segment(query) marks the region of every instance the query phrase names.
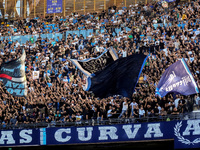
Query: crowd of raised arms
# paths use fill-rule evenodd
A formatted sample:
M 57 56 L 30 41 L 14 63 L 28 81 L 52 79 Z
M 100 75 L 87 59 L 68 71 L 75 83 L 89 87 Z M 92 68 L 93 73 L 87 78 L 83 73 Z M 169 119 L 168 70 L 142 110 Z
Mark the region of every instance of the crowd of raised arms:
M 164 72 L 166 68 L 181 58 L 185 58 L 190 69 L 198 86 L 200 85 L 200 55 L 199 51 L 200 47 L 200 2 L 194 2 L 181 4 L 169 3 L 169 8 L 165 9 L 158 3 L 154 2 L 146 5 L 138 4 L 119 8 L 114 6 L 105 11 L 98 13 L 88 13 L 84 15 L 74 13 L 65 17 L 46 17 L 48 18 L 39 17 L 12 21 L 7 24 L 1 24 L 0 29 L 1 36 L 47 33 L 64 32 L 70 30 L 94 29 L 92 33 L 85 38 L 74 34 L 62 39 L 58 38 L 55 40 L 46 38 L 44 39 L 40 38 L 36 39 L 32 38 L 24 44 L 7 39 L 0 41 L 0 64 L 6 61 L 18 58 L 21 54 L 23 47 L 26 52 L 26 65 L 25 69 L 26 73 L 28 89 L 28 95 L 26 98 L 14 97 L 4 89 L 2 82 L 0 88 L 0 123 L 4 126 L 9 124 L 14 125 L 22 123 L 26 124 L 44 122 L 74 122 L 82 120 L 95 119 L 104 120 L 110 118 L 135 118 L 159 116 L 165 116 L 169 114 L 179 114 L 189 112 L 193 110 L 193 105 L 200 106 L 199 95 L 185 96 L 178 95 L 174 97 L 170 94 L 162 98 L 155 97 L 155 89 L 161 76 Z M 100 99 L 91 92 L 84 92 L 83 87 L 84 82 L 83 74 L 70 62 L 68 58 L 83 59 L 98 56 L 112 45 L 119 57 L 126 57 L 135 53 L 143 53 L 150 56 L 146 62 L 134 93 L 131 99 L 118 96 Z M 32 79 L 32 71 L 40 71 L 39 79 L 35 80 Z M 122 29 L 118 34 L 116 31 L 117 27 Z M 126 27 L 130 28 L 130 31 L 126 31 Z M 105 31 L 100 32 L 101 28 Z

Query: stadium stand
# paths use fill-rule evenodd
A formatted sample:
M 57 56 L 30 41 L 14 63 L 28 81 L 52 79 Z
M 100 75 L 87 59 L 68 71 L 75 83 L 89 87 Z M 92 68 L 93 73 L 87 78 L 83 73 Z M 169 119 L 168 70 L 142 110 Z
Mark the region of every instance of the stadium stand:
M 200 47 L 200 10 L 199 12 L 200 2 L 194 1 L 188 3 L 183 3 L 176 5 L 176 3 L 169 3 L 169 7 L 165 9 L 157 2 L 151 2 L 147 4 L 131 4 L 126 7 L 121 7 L 111 6 L 109 9 L 98 12 L 93 12 L 84 14 L 75 13 L 65 16 L 49 16 L 45 18 L 41 16 L 21 20 L 19 19 L 6 22 L 1 18 L 0 64 L 20 57 L 23 47 L 26 52 L 26 73 L 28 88 L 28 95 L 26 98 L 13 96 L 7 92 L 2 83 L 0 87 L 0 129 L 23 128 L 52 127 L 58 126 L 106 124 L 126 123 L 133 122 L 166 121 L 187 118 L 195 119 L 200 118 L 199 114 L 190 113 L 194 110 L 199 110 L 200 104 L 200 99 L 199 94 L 187 96 L 178 95 L 174 97 L 170 94 L 163 98 L 155 97 L 155 89 L 162 74 L 166 68 L 181 58 L 185 58 L 190 69 L 199 88 L 200 85 L 200 74 L 199 70 L 200 62 L 200 55 L 199 51 Z M 136 53 L 143 53 L 149 56 L 142 73 L 134 93 L 131 99 L 126 98 L 119 96 L 115 96 L 102 99 L 97 98 L 93 93 L 84 91 L 82 86 L 85 82 L 81 72 L 71 63 L 68 58 L 72 58 L 81 60 L 98 56 L 104 51 L 112 46 L 119 57 L 126 57 Z M 33 79 L 33 71 L 39 71 L 39 79 Z

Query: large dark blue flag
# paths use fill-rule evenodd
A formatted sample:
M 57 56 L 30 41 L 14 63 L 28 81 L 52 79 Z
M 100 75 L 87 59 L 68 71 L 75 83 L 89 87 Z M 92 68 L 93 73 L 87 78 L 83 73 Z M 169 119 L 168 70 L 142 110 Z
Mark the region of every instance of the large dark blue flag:
M 196 83 L 184 59 L 182 57 L 182 59 L 173 64 L 169 67 L 166 70 L 162 76 L 160 80 L 156 89 L 156 95 L 163 97 L 167 94 L 170 93 L 178 93 L 184 95 L 189 95 L 197 93 L 199 93 L 199 91 Z
M 97 97 L 104 98 L 109 96 L 118 95 L 122 95 L 122 96 L 131 98 L 132 95 L 140 75 L 143 67 L 145 63 L 147 56 L 146 56 L 142 54 L 135 54 L 125 58 L 121 58 L 113 62 L 104 68 L 103 70 L 96 72 L 94 77 L 88 77 L 87 80 L 85 88 L 86 91 L 92 91 L 95 95 Z

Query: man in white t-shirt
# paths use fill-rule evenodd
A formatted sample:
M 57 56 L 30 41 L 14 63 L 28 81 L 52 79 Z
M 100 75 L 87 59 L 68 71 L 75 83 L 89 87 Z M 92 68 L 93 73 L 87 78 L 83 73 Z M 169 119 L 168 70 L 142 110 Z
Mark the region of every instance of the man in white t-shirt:
M 177 108 L 179 103 L 178 103 L 180 99 L 179 95 L 176 95 L 176 98 L 174 102 L 176 108 Z
M 196 32 L 195 30 L 195 35 L 199 35 L 200 33 L 200 28 L 198 28 Z
M 112 117 L 112 106 L 109 106 L 109 110 L 107 112 L 107 117 L 110 118 Z
M 16 45 L 15 43 L 16 47 L 20 46 L 20 44 L 16 39 Z
M 127 111 L 128 107 L 127 99 L 125 98 L 124 97 L 124 101 L 122 105 L 124 105 L 122 107 L 122 111 L 119 117 L 120 119 L 126 111 Z
M 111 13 L 115 13 L 115 10 L 113 8 L 109 11 L 111 11 Z
M 76 124 L 81 124 L 82 117 L 79 112 L 78 114 L 77 112 L 76 119 Z
M 145 109 L 144 111 L 143 106 L 142 104 L 139 110 L 139 118 L 145 117 Z
M 127 57 L 127 51 L 123 49 L 122 52 L 122 57 Z
M 121 14 L 122 16 L 123 11 L 124 13 L 123 9 L 121 9 L 118 11 L 120 16 Z
M 139 106 L 138 105 L 135 101 L 134 99 L 132 103 L 131 101 L 130 107 L 131 106 L 132 117 L 134 114 L 134 106 L 137 107 L 135 106 Z
M 63 81 L 65 83 L 69 82 L 68 81 L 67 76 L 64 76 Z
M 93 35 L 90 33 L 89 32 L 88 38 L 91 39 Z

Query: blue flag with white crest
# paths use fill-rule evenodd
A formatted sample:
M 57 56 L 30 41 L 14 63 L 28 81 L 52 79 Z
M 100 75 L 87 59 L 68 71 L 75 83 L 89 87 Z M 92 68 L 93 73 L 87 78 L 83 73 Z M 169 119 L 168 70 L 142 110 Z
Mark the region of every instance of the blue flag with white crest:
M 199 93 L 199 90 L 195 81 L 183 57 L 182 59 L 176 62 L 166 69 L 160 80 L 156 89 L 156 95 L 163 97 L 169 93 L 178 93 L 184 95 L 191 95 L 197 93 Z

